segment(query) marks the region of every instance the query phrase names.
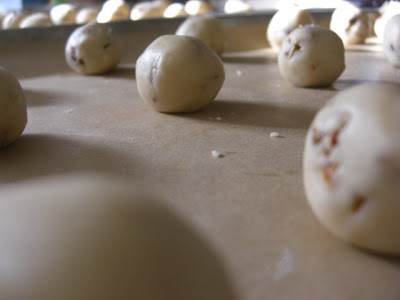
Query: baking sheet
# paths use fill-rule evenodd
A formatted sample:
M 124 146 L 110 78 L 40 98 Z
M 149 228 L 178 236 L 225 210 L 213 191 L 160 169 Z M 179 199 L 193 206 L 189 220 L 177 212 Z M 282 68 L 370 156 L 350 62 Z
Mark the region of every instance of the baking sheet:
M 80 171 L 91 171 L 126 176 L 180 211 L 187 220 L 196 226 L 219 251 L 234 282 L 241 300 L 286 299 L 400 299 L 400 259 L 374 255 L 349 246 L 331 236 L 314 218 L 307 204 L 302 187 L 302 156 L 305 134 L 316 111 L 336 92 L 358 83 L 381 80 L 399 82 L 399 74 L 391 68 L 376 45 L 360 46 L 346 52 L 346 70 L 331 87 L 322 89 L 306 89 L 294 87 L 281 78 L 276 62 L 276 55 L 267 46 L 265 39 L 265 24 L 227 24 L 228 52 L 223 57 L 226 74 L 225 84 L 214 102 L 208 107 L 198 112 L 189 114 L 163 114 L 153 111 L 139 98 L 134 77 L 134 62 L 143 49 L 158 35 L 173 32 L 174 26 L 119 32 L 125 43 L 125 56 L 116 70 L 101 76 L 82 76 L 71 71 L 65 64 L 63 51 L 66 37 L 58 31 L 57 38 L 19 40 L 4 42 L 0 48 L 0 64 L 19 77 L 27 99 L 29 121 L 23 136 L 16 142 L 0 152 L 0 187 L 43 176 Z M 224 153 L 224 157 L 214 158 L 211 154 L 212 149 Z M 270 138 L 270 132 L 279 132 L 280 138 Z

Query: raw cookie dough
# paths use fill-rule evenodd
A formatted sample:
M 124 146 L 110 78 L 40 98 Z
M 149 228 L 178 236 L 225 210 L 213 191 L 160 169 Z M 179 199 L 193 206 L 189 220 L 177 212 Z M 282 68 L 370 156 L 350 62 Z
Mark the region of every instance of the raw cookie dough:
M 100 9 L 96 7 L 82 7 L 78 12 L 76 16 L 76 23 L 80 24 L 84 24 L 96 20 L 99 13 Z
M 208 105 L 213 101 L 223 84 L 225 77 L 224 67 L 222 62 L 218 55 L 207 46 L 199 39 L 187 36 L 166 35 L 158 38 L 150 44 L 144 52 L 138 59 L 136 65 L 136 79 L 139 93 L 144 101 L 148 103 L 156 111 L 169 113 L 186 112 L 192 112 Z
M 348 45 L 363 43 L 368 36 L 369 32 L 369 21 L 367 13 L 363 12 L 360 8 L 350 3 L 345 2 L 335 9 L 331 16 L 330 29 L 337 33 L 342 40 L 345 46 Z
M 37 12 L 29 15 L 24 18 L 19 25 L 20 28 L 25 28 L 43 26 L 47 26 L 52 25 L 52 22 L 50 17 L 47 13 L 41 12 Z
M 165 0 L 157 0 L 155 1 L 148 1 L 137 3 L 132 9 L 130 14 L 130 18 L 133 20 L 137 20 L 147 18 L 162 17 L 165 10 L 168 6 L 169 6 L 170 2 Z
M 287 5 L 282 8 L 275 13 L 271 19 L 267 28 L 267 39 L 273 49 L 278 50 L 280 49 L 283 39 L 295 29 L 301 25 L 310 24 L 314 22 L 310 14 L 306 11 L 301 9 L 295 5 Z
M 380 41 L 382 41 L 383 40 L 384 32 L 387 22 L 394 16 L 398 14 L 400 14 L 400 3 L 396 1 L 392 1 L 388 2 L 385 2 L 381 9 L 381 16 L 377 18 L 374 25 L 374 29 L 375 33 Z
M 71 4 L 64 3 L 55 6 L 51 8 L 50 13 L 50 17 L 53 23 L 53 24 L 57 25 L 66 24 L 72 24 L 76 23 L 76 18 L 77 10 L 75 6 Z
M 8 12 L 4 17 L 2 21 L 2 29 L 9 29 L 18 28 L 20 24 L 25 17 L 26 15 L 24 12 L 20 11 L 10 11 L 12 12 Z
M 0 66 L 0 149 L 8 145 L 16 140 L 21 135 L 25 128 L 27 121 L 27 114 L 26 103 L 23 91 L 17 79 L 9 72 Z
M 193 16 L 202 14 L 207 13 L 212 11 L 212 7 L 211 6 L 207 1 L 199 0 L 189 0 L 185 5 L 185 9 L 186 13 Z
M 122 0 L 109 0 L 104 3 L 100 12 L 97 17 L 97 21 L 100 23 L 105 23 L 118 20 L 126 20 L 130 18 L 130 12 L 131 8 L 129 4 Z
M 163 16 L 166 18 L 173 18 L 186 15 L 186 12 L 182 3 L 172 3 L 167 7 L 163 13 Z
M 122 57 L 122 44 L 119 38 L 112 32 L 110 28 L 103 24 L 92 22 L 76 29 L 70 36 L 66 44 L 65 51 L 66 60 L 69 66 L 78 73 L 89 75 L 100 74 L 110 70 L 116 66 Z
M 383 47 L 384 53 L 389 62 L 396 68 L 400 68 L 400 14 L 396 15 L 390 19 L 385 28 L 383 40 Z
M 289 34 L 284 40 L 278 56 L 278 64 L 282 76 L 296 86 L 305 87 L 327 86 L 334 82 L 341 74 L 345 68 L 344 46 L 341 40 L 337 34 L 327 28 L 315 25 L 306 25 L 296 29 Z
M 308 131 L 304 154 L 304 185 L 309 204 L 320 222 L 338 237 L 357 246 L 371 250 L 389 254 L 400 254 L 400 129 L 400 104 L 399 100 L 400 86 L 396 84 L 380 83 L 371 83 L 354 87 L 340 92 L 318 112 Z
M 157 299 L 174 300 L 179 299 L 202 300 L 206 299 L 235 300 L 236 296 L 228 279 L 224 268 L 217 254 L 205 239 L 201 236 L 178 215 L 159 201 L 145 195 L 136 188 L 132 187 L 132 182 L 86 174 L 66 177 L 44 178 L 0 190 L 0 299 L 58 300 L 139 299 Z
M 224 49 L 225 39 L 224 29 L 222 24 L 218 18 L 211 16 L 194 16 L 187 19 L 179 26 L 176 32 L 177 35 L 184 35 L 189 36 L 196 37 L 200 39 L 218 54 L 221 55 Z
M 251 11 L 252 9 L 252 7 L 244 1 L 242 0 L 227 0 L 225 3 L 224 8 L 224 12 L 228 14 L 231 14 L 244 12 Z

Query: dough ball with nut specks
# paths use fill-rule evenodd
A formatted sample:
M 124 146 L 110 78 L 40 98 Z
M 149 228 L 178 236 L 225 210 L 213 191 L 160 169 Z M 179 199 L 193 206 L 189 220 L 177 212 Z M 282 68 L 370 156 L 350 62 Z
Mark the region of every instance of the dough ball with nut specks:
M 87 300 L 104 299 L 156 299 L 171 300 L 182 299 L 201 300 L 205 299 L 232 300 L 236 298 L 219 258 L 209 244 L 178 215 L 157 201 L 132 187 L 132 182 L 122 182 L 116 179 L 85 174 L 76 176 L 49 178 L 28 182 L 0 191 L 0 258 L 0 299 L 60 300 L 83 299 Z
M 308 131 L 304 154 L 304 185 L 309 204 L 320 222 L 329 230 L 342 239 L 357 246 L 374 251 L 390 254 L 400 254 L 400 129 L 400 99 L 400 85 L 384 83 L 371 83 L 354 87 L 340 92 L 318 112 Z
M 122 44 L 120 40 L 111 30 L 107 25 L 92 22 L 78 28 L 72 33 L 67 42 L 65 49 L 66 61 L 71 68 L 77 72 L 87 75 L 101 74 L 110 70 L 116 66 L 122 57 Z
M 16 140 L 21 135 L 25 128 L 27 121 L 27 111 L 25 98 L 21 87 L 17 79 L 9 72 L 3 68 L 0 67 L 0 149 L 8 145 Z
M 383 40 L 383 47 L 384 53 L 389 62 L 396 68 L 400 68 L 400 14 L 396 15 L 389 20 L 385 28 Z
M 109 0 L 104 3 L 100 12 L 97 17 L 97 21 L 101 23 L 105 23 L 113 21 L 122 20 L 128 20 L 130 16 L 130 12 L 131 8 L 129 4 L 123 0 Z
M 136 79 L 139 92 L 143 100 L 149 104 L 156 111 L 169 113 L 188 112 L 192 112 L 197 110 L 210 104 L 216 96 L 221 88 L 225 78 L 224 66 L 219 56 L 199 39 L 187 36 L 166 35 L 158 38 L 150 44 L 144 52 L 138 59 L 136 65 Z
M 298 27 L 302 25 L 314 23 L 310 14 L 306 11 L 301 9 L 295 5 L 287 5 L 282 8 L 275 13 L 271 19 L 267 28 L 267 39 L 274 50 L 279 50 L 285 37 Z
M 96 7 L 82 7 L 78 12 L 76 16 L 76 22 L 79 24 L 84 24 L 92 21 L 96 21 L 97 17 L 99 13 L 100 9 Z
M 283 77 L 294 85 L 302 87 L 310 87 L 327 86 L 334 82 L 341 74 L 345 68 L 344 46 L 341 40 L 337 34 L 327 28 L 314 25 L 306 25 L 296 29 L 287 36 L 284 40 L 278 56 L 278 63 L 280 71 Z
M 369 21 L 367 13 L 362 11 L 360 8 L 350 3 L 345 2 L 335 9 L 331 16 L 330 29 L 336 32 L 342 40 L 345 45 L 349 45 L 363 43 L 368 36 L 369 30 Z
M 18 28 L 23 19 L 27 16 L 26 15 L 24 12 L 20 11 L 11 11 L 7 13 L 6 13 L 2 21 L 2 29 L 9 29 Z
M 141 2 L 135 4 L 130 13 L 130 18 L 133 20 L 138 20 L 147 18 L 162 17 L 163 15 L 164 10 L 170 5 L 169 1 L 165 0 L 157 0 L 153 1 L 149 1 Z
M 68 24 L 72 24 L 76 22 L 76 18 L 77 10 L 75 6 L 71 4 L 65 3 L 61 4 L 59 4 L 51 8 L 50 12 L 50 16 L 52 21 L 55 25 Z
M 225 39 L 224 29 L 222 24 L 218 18 L 211 16 L 194 16 L 187 19 L 179 26 L 176 32 L 177 35 L 182 35 L 195 37 L 200 39 L 218 54 L 221 55 L 224 49 Z

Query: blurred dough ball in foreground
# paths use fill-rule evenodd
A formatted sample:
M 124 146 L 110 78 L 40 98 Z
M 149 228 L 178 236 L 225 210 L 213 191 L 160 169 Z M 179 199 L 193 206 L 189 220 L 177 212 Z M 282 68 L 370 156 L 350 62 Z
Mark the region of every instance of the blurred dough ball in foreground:
M 363 12 L 360 8 L 350 3 L 345 2 L 335 9 L 331 16 L 330 29 L 337 33 L 342 40 L 345 45 L 349 45 L 363 43 L 368 36 L 369 32 L 369 21 L 367 13 Z
M 18 28 L 23 19 L 25 18 L 26 14 L 21 11 L 9 11 L 4 17 L 2 21 L 2 29 L 9 29 Z
M 167 7 L 163 13 L 163 16 L 166 18 L 173 18 L 187 15 L 183 4 L 179 3 L 172 3 Z
M 308 202 L 320 222 L 331 232 L 342 239 L 357 246 L 378 252 L 400 255 L 400 138 L 399 134 L 400 128 L 400 104 L 399 100 L 400 90 L 399 85 L 384 83 L 371 83 L 353 87 L 340 92 L 318 112 L 308 131 L 304 154 L 304 184 Z
M 168 6 L 169 6 L 170 2 L 166 0 L 158 0 L 154 1 L 148 1 L 137 3 L 132 9 L 130 14 L 130 18 L 133 20 L 138 20 L 146 18 L 161 17 L 163 16 L 163 13 Z
M 80 24 L 84 24 L 96 20 L 99 13 L 100 9 L 96 7 L 84 7 L 80 9 L 79 10 L 76 16 L 76 23 Z
M 228 14 L 238 13 L 242 12 L 251 11 L 252 9 L 252 7 L 244 1 L 242 0 L 227 0 L 225 3 L 224 8 L 224 12 Z
M 382 15 L 378 18 L 376 20 L 374 25 L 374 29 L 375 33 L 379 39 L 379 40 L 383 41 L 384 32 L 387 22 L 394 16 L 398 14 L 400 14 L 400 2 L 395 1 L 391 1 L 389 2 L 385 2 L 389 4 L 384 4 L 384 6 L 382 11 Z
M 195 37 L 200 39 L 218 54 L 220 55 L 224 51 L 225 39 L 224 29 L 222 24 L 218 18 L 211 16 L 194 16 L 186 19 L 178 28 L 176 32 L 177 35 L 182 35 Z
M 236 298 L 223 266 L 218 256 L 204 238 L 175 213 L 159 202 L 132 187 L 132 182 L 127 182 L 112 178 L 87 174 L 75 175 L 47 178 L 24 183 L 1 191 L 0 204 L 0 256 L 2 260 L 0 267 L 0 299 L 60 300 L 83 299 L 87 300 L 104 299 L 159 299 L 172 300 L 181 299 L 202 300 L 206 299 L 225 300 L 232 300 Z
M 278 63 L 280 71 L 283 77 L 294 85 L 302 87 L 310 87 L 327 86 L 334 82 L 341 74 L 345 68 L 345 62 L 344 47 L 342 41 L 336 33 L 325 27 L 314 25 L 305 25 L 294 30 L 284 39 L 278 57 Z
M 269 42 L 273 49 L 278 50 L 280 49 L 283 39 L 295 29 L 301 25 L 310 24 L 314 22 L 310 14 L 306 11 L 301 9 L 296 5 L 287 5 L 282 8 L 275 13 L 271 19 L 267 28 L 267 38 Z
M 109 0 L 104 3 L 100 12 L 97 17 L 97 21 L 100 23 L 104 23 L 119 20 L 126 20 L 130 18 L 130 11 L 131 9 L 129 4 L 122 0 Z
M 156 111 L 169 113 L 192 112 L 208 105 L 213 101 L 223 84 L 225 77 L 224 67 L 222 62 L 218 55 L 199 39 L 187 36 L 167 35 L 158 38 L 150 44 L 138 59 L 136 65 L 136 79 L 139 93 L 144 101 L 150 105 Z
M 120 40 L 107 25 L 94 22 L 92 22 L 78 28 L 71 34 L 66 43 L 65 52 L 66 60 L 69 66 L 78 73 L 89 75 L 100 74 L 110 70 L 116 66 L 122 57 L 122 43 Z
M 210 12 L 212 11 L 212 7 L 211 6 L 207 1 L 199 0 L 189 0 L 185 5 L 185 9 L 186 13 L 193 16 Z
M 13 74 L 12 74 L 0 66 L 0 149 L 8 145 L 16 140 L 21 135 L 25 128 L 27 121 L 27 111 L 25 98 L 20 84 Z
M 19 26 L 21 28 L 25 28 L 43 26 L 47 26 L 52 25 L 52 22 L 49 15 L 47 13 L 41 12 L 37 12 L 29 15 L 24 18 L 21 22 Z
M 50 13 L 50 17 L 53 23 L 53 24 L 57 25 L 66 24 L 71 24 L 76 23 L 76 18 L 77 10 L 75 6 L 71 4 L 65 4 L 67 3 L 63 4 L 60 4 L 55 6 L 51 8 Z
M 400 14 L 396 15 L 390 19 L 385 28 L 383 40 L 383 49 L 386 57 L 391 64 L 396 68 L 400 68 Z

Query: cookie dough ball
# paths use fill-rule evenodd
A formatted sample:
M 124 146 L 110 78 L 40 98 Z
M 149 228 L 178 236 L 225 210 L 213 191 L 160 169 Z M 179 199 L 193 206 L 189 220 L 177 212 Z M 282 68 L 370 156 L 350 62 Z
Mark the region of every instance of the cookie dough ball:
M 327 86 L 334 82 L 341 74 L 345 68 L 345 59 L 343 43 L 337 34 L 327 28 L 315 25 L 307 25 L 298 28 L 291 32 L 284 40 L 278 56 L 278 63 L 280 71 L 283 77 L 294 85 L 302 87 L 310 87 Z
M 92 21 L 96 21 L 98 15 L 100 10 L 96 7 L 82 7 L 78 12 L 76 16 L 76 23 L 81 24 L 83 24 L 88 23 Z
M 202 300 L 207 299 L 230 300 L 236 299 L 223 267 L 216 253 L 202 237 L 180 217 L 161 203 L 133 188 L 131 183 L 86 174 L 67 177 L 47 178 L 25 183 L 21 186 L 17 185 L 13 188 L 2 189 L 0 199 L 0 256 L 2 260 L 0 267 L 0 299 L 60 300 L 83 299 L 87 300 L 106 299 L 163 299 L 167 300 L 182 299 Z
M 167 7 L 163 13 L 163 16 L 166 18 L 173 18 L 186 15 L 186 12 L 184 8 L 184 5 L 180 3 L 172 3 Z
M 57 25 L 66 24 L 72 24 L 76 23 L 76 18 L 77 10 L 75 6 L 71 4 L 63 3 L 64 4 L 59 4 L 51 8 L 50 13 L 50 17 L 53 23 L 53 24 Z
M 185 5 L 185 9 L 186 13 L 193 16 L 202 14 L 207 13 L 212 11 L 212 7 L 211 6 L 207 1 L 197 0 L 189 0 Z
M 27 28 L 32 27 L 47 26 L 52 25 L 52 22 L 49 15 L 47 13 L 41 12 L 36 12 L 38 13 L 33 13 L 27 16 L 23 19 L 19 25 L 20 28 Z
M 122 44 L 120 40 L 112 31 L 109 27 L 104 24 L 100 24 L 95 22 L 91 22 L 76 29 L 70 36 L 66 44 L 65 51 L 66 61 L 71 68 L 77 72 L 87 75 L 101 74 L 110 70 L 116 66 L 122 57 Z
M 5 11 L 0 11 L 0 29 L 2 29 L 2 23 L 4 18 L 7 14 L 9 12 Z
M 381 17 L 377 18 L 374 25 L 374 29 L 375 33 L 380 41 L 382 41 L 384 36 L 384 32 L 386 25 L 391 18 L 398 14 L 400 14 L 400 3 L 396 1 L 389 1 L 391 2 L 387 2 L 382 6 Z
M 133 20 L 138 20 L 147 18 L 162 17 L 165 10 L 170 4 L 170 2 L 165 0 L 158 0 L 154 1 L 148 1 L 137 3 L 132 9 L 130 14 L 130 18 Z
M 195 37 L 200 39 L 218 54 L 221 55 L 224 49 L 225 39 L 224 29 L 222 24 L 218 18 L 211 16 L 194 16 L 187 19 L 179 26 L 176 32 L 177 35 L 182 35 Z
M 283 39 L 295 29 L 301 25 L 310 24 L 314 22 L 310 14 L 306 11 L 301 9 L 295 5 L 287 5 L 282 8 L 275 13 L 271 19 L 267 28 L 267 39 L 273 49 L 278 50 L 280 49 Z
M 150 44 L 144 52 L 138 59 L 136 65 L 136 79 L 139 92 L 143 100 L 149 104 L 156 111 L 169 113 L 188 112 L 192 112 L 197 110 L 210 104 L 216 96 L 221 88 L 225 78 L 224 66 L 219 56 L 200 40 L 196 38 L 186 36 L 166 35 L 158 38 Z
M 369 22 L 368 15 L 355 5 L 345 2 L 335 9 L 331 17 L 330 29 L 337 33 L 342 40 L 345 45 L 349 45 L 363 43 L 368 36 L 369 30 Z
M 400 113 L 400 103 L 398 98 L 400 93 L 399 85 L 384 83 L 371 83 L 354 87 L 339 93 L 323 108 L 318 112 L 308 131 L 304 154 L 304 184 L 308 202 L 320 222 L 335 235 L 348 242 L 363 248 L 389 254 L 400 254 L 400 152 L 400 121 L 398 117 Z
M 383 47 L 384 53 L 389 62 L 395 67 L 400 69 L 400 14 L 391 18 L 387 24 L 385 28 L 384 36 L 383 41 Z
M 122 0 L 109 0 L 104 3 L 100 12 L 97 17 L 97 22 L 101 23 L 105 23 L 113 21 L 121 20 L 125 20 L 129 19 L 130 15 L 130 11 L 131 9 L 129 4 Z
M 13 142 L 21 135 L 25 128 L 27 121 L 27 114 L 26 103 L 23 91 L 17 79 L 9 72 L 3 68 L 0 67 L 0 148 L 3 148 Z
M 252 9 L 252 7 L 244 1 L 242 0 L 227 0 L 225 3 L 224 8 L 224 12 L 228 14 L 231 14 L 244 12 L 251 11 Z
M 4 17 L 2 21 L 2 29 L 9 29 L 18 28 L 20 24 L 25 17 L 26 15 L 24 12 L 20 11 L 9 11 Z

